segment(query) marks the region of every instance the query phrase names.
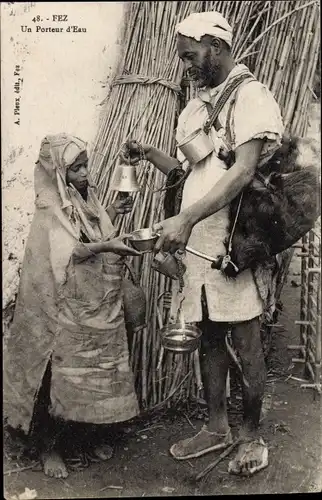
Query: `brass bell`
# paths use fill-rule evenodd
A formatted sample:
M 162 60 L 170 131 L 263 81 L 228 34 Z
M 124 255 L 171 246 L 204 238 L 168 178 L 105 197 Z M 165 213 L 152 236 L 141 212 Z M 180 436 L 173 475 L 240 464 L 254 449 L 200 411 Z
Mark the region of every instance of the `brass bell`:
M 121 163 L 116 167 L 113 178 L 111 184 L 111 190 L 122 192 L 136 192 L 140 191 L 140 186 L 138 182 L 136 168 L 135 166 L 123 163 Z

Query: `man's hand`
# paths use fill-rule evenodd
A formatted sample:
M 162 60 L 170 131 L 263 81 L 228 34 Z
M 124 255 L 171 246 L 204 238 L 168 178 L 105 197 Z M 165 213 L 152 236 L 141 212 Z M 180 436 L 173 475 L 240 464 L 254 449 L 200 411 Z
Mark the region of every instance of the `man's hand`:
M 141 158 L 140 153 L 140 149 L 137 141 L 130 139 L 122 146 L 119 156 L 121 161 L 127 164 L 136 165 L 138 164 Z M 152 146 L 145 144 L 141 144 L 145 156 L 146 157 Z
M 179 215 L 172 217 L 161 222 L 153 226 L 153 228 L 160 236 L 156 243 L 154 247 L 154 253 L 158 253 L 161 249 L 166 252 L 174 253 L 178 250 L 184 250 L 191 234 L 192 229 L 193 225 L 183 214 L 179 214 Z
M 167 175 L 169 172 L 171 170 L 179 165 L 178 159 L 172 157 L 160 150 L 148 144 L 140 144 L 144 152 L 145 159 L 150 162 L 164 174 Z M 127 164 L 136 165 L 138 164 L 141 158 L 141 153 L 137 141 L 129 139 L 122 147 L 119 156 L 121 161 Z

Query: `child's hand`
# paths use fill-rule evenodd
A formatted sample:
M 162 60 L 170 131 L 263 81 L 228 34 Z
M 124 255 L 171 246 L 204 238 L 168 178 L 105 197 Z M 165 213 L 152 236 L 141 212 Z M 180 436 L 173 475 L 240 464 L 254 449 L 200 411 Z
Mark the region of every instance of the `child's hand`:
M 126 198 L 122 198 L 120 194 L 119 194 L 112 206 L 117 216 L 118 215 L 124 215 L 131 212 L 133 207 L 133 200 L 131 196 L 127 196 Z
M 126 234 L 125 234 L 118 237 L 114 238 L 110 240 L 105 243 L 107 251 L 115 253 L 121 256 L 138 256 L 142 255 L 142 253 L 126 245 L 126 244 L 122 241 L 130 235 Z

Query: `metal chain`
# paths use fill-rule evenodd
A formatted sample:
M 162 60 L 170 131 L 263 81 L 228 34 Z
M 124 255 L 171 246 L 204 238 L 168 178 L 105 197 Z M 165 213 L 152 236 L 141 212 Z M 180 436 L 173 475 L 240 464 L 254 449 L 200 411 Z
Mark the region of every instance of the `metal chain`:
M 146 158 L 143 146 L 142 145 L 139 141 L 132 141 L 137 145 L 140 157 L 140 161 L 142 161 L 146 160 Z
M 179 293 L 182 293 L 184 286 L 185 285 L 183 276 L 185 271 L 184 266 L 182 260 L 184 256 L 184 252 L 181 250 L 177 250 L 174 256 L 176 260 L 178 268 L 179 291 Z
M 223 258 L 220 269 L 222 271 L 224 271 L 228 265 L 229 264 L 231 264 L 234 268 L 236 273 L 238 273 L 239 269 L 237 265 L 231 260 L 232 242 L 238 219 L 240 211 L 243 198 L 243 191 L 240 196 L 239 202 L 232 229 L 230 234 L 228 248 L 228 252 Z
M 232 250 L 232 242 L 237 223 L 241 208 L 243 197 L 244 192 L 242 190 L 239 201 L 238 206 L 235 217 L 229 240 L 228 250 L 228 254 L 230 254 Z
M 160 191 L 160 189 L 154 190 L 153 191 L 153 187 L 148 183 L 148 179 L 147 181 L 150 171 L 150 165 L 146 157 L 143 146 L 142 145 L 139 141 L 135 140 L 133 142 L 137 145 L 139 154 L 139 160 L 140 162 L 147 161 L 148 163 L 148 165 L 145 178 L 145 184 L 149 189 L 151 191 L 154 193 Z

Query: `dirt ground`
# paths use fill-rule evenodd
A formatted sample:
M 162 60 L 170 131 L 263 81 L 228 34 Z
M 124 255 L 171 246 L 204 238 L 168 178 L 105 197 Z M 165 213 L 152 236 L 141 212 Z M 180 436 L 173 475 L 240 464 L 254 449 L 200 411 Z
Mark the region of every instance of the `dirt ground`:
M 38 499 L 105 498 L 155 496 L 183 496 L 271 493 L 322 492 L 322 465 L 321 398 L 315 397 L 312 390 L 300 388 L 301 382 L 291 379 L 290 375 L 303 378 L 303 373 L 291 363 L 292 354 L 287 348 L 287 344 L 297 344 L 300 335 L 294 324 L 299 315 L 300 277 L 293 274 L 299 272 L 299 259 L 294 257 L 287 283 L 284 287 L 282 295 L 283 311 L 278 319 L 281 326 L 274 333 L 272 351 L 268 362 L 269 372 L 264 408 L 261 425 L 262 435 L 269 447 L 269 467 L 251 478 L 242 478 L 229 475 L 227 471 L 229 457 L 222 460 L 216 468 L 212 470 L 204 481 L 197 483 L 193 480 L 195 475 L 216 459 L 220 452 L 215 452 L 195 460 L 178 462 L 169 456 L 168 449 L 177 440 L 191 435 L 202 426 L 202 411 L 191 408 L 171 410 L 123 427 L 116 440 L 114 457 L 108 462 L 94 463 L 82 470 L 71 471 L 67 480 L 46 478 L 36 464 L 32 469 L 5 474 L 5 499 L 11 500 L 14 495 L 19 495 L 27 488 L 36 490 Z M 240 408 L 240 395 L 237 389 L 232 392 L 229 415 L 233 432 L 241 417 Z M 18 460 L 14 456 L 14 444 L 9 442 L 5 446 L 5 471 L 16 469 Z

